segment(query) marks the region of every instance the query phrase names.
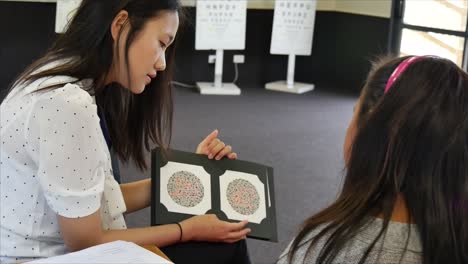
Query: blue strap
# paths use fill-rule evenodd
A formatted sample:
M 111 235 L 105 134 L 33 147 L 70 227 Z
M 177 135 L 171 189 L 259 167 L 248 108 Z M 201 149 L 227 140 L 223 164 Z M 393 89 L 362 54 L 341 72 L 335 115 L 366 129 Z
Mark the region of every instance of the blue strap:
M 112 144 L 110 138 L 110 137 L 106 123 L 102 113 L 98 108 L 98 115 L 100 119 L 100 125 L 110 153 L 111 157 L 112 168 L 114 177 L 118 183 L 121 183 L 120 178 L 120 172 L 119 163 L 117 157 L 116 157 L 111 149 L 112 148 Z
M 101 129 L 105 138 L 109 151 L 110 151 L 112 146 L 111 142 L 110 137 L 107 126 L 103 117 L 102 113 L 98 108 L 98 115 L 100 119 L 100 123 Z

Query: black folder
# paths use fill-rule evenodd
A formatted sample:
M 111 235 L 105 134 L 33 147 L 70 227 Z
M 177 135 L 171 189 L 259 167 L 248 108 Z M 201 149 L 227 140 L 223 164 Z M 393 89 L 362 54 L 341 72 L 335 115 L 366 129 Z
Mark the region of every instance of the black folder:
M 266 217 L 258 223 L 250 222 L 246 226 L 252 230 L 248 235 L 249 238 L 259 239 L 268 241 L 277 242 L 277 231 L 273 171 L 271 167 L 247 161 L 223 159 L 218 161 L 208 159 L 206 155 L 197 154 L 174 150 L 169 150 L 163 153 L 159 147 L 152 151 L 151 171 L 152 183 L 151 218 L 151 225 L 158 225 L 179 222 L 193 216 L 194 214 L 177 212 L 169 210 L 161 201 L 161 197 L 162 191 L 166 200 L 169 199 L 169 188 L 163 188 L 162 179 L 167 179 L 172 175 L 161 175 L 168 172 L 160 169 L 165 167 L 170 161 L 172 165 L 176 164 L 193 165 L 198 167 L 202 167 L 209 176 L 211 191 L 211 199 L 211 208 L 205 212 L 196 214 L 216 214 L 219 219 L 231 222 L 238 222 L 242 219 L 230 219 L 228 215 L 222 210 L 221 205 L 220 176 L 224 175 L 230 177 L 237 174 L 231 172 L 236 172 L 245 173 L 245 175 L 252 175 L 253 182 L 260 180 L 264 189 L 259 191 L 255 189 L 260 201 L 264 206 L 257 207 L 257 210 L 265 209 Z M 233 204 L 224 202 L 226 208 Z M 225 189 L 224 194 L 229 193 Z M 260 197 L 262 192 L 264 197 Z M 243 211 L 247 217 L 249 215 Z M 251 184 L 249 186 L 255 186 Z

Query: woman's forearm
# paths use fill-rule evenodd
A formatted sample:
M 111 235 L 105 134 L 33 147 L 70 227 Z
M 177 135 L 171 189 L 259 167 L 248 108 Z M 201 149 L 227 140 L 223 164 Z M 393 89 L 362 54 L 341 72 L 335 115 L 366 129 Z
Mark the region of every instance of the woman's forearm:
M 59 215 L 57 216 L 62 234 L 63 240 L 65 244 L 70 251 L 76 251 L 100 244 L 120 240 L 132 242 L 141 245 L 154 245 L 162 247 L 176 243 L 189 241 L 197 238 L 194 235 L 193 221 L 185 220 L 180 223 L 180 228 L 178 224 L 170 224 L 140 228 L 136 228 L 117 230 L 102 230 L 101 211 L 99 210 L 91 215 L 80 218 L 67 218 Z
M 120 185 L 127 209 L 125 213 L 130 213 L 150 206 L 151 200 L 151 179 L 147 179 L 134 182 L 123 184 Z
M 166 246 L 180 242 L 180 236 L 181 232 L 177 224 L 170 224 L 166 225 L 156 226 L 140 228 L 135 228 L 119 230 L 112 230 L 104 231 L 102 238 L 101 243 L 105 243 L 113 241 L 120 240 L 132 242 L 141 245 L 154 245 L 160 247 Z

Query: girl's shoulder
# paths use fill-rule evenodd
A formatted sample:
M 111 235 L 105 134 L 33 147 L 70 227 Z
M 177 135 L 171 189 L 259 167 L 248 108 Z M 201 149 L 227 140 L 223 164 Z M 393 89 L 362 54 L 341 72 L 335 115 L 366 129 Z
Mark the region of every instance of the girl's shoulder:
M 416 225 L 396 222 L 390 222 L 384 234 L 378 241 L 376 245 L 369 254 L 366 263 L 397 263 L 402 254 L 405 260 L 401 263 L 420 263 L 420 257 L 422 250 Z M 363 255 L 376 238 L 383 225 L 383 220 L 376 218 L 370 217 L 367 223 L 352 237 L 346 243 L 345 247 L 339 253 L 333 263 L 358 263 Z M 326 245 L 330 235 L 329 233 L 320 238 L 311 249 L 311 244 L 314 239 L 327 225 L 325 224 L 309 231 L 299 243 L 296 249 L 292 263 L 315 263 L 321 251 Z M 292 241 L 280 256 L 278 260 L 277 264 L 284 264 L 288 263 L 288 254 L 292 245 Z
M 26 83 L 19 81 L 9 92 L 4 101 L 7 101 L 21 99 L 25 97 L 29 97 L 37 99 L 42 97 L 51 96 L 58 96 L 72 95 L 91 98 L 89 91 L 93 91 L 93 81 L 89 79 L 85 79 L 80 81 L 76 78 L 69 76 L 47 76 L 28 83 Z M 55 93 L 58 91 L 66 92 L 64 93 Z
M 93 96 L 88 92 L 92 87 L 92 81 L 86 80 L 79 81 L 75 78 L 67 76 L 53 76 L 39 79 L 31 83 L 24 85 L 17 85 L 1 103 L 0 112 L 2 116 L 9 116 L 8 120 L 20 118 L 33 121 L 30 117 L 37 117 L 37 121 L 53 119 L 49 117 L 59 115 L 63 117 L 74 118 L 82 118 L 91 121 L 95 121 L 95 114 L 97 114 L 97 107 Z M 53 86 L 53 88 L 47 88 Z
M 33 94 L 35 94 L 38 101 L 48 101 L 51 103 L 57 103 L 61 104 L 65 103 L 72 106 L 77 105 L 81 106 L 94 104 L 94 97 L 90 93 L 92 82 L 88 80 L 83 80 L 79 81 L 75 78 L 67 76 L 54 76 L 43 80 L 35 85 L 37 87 L 31 87 Z M 55 87 L 50 89 L 46 87 Z
M 94 98 L 86 89 L 86 80 L 78 82 L 68 79 L 69 77 L 57 76 L 45 81 L 37 87 L 45 85 L 53 85 L 60 84 L 56 88 L 37 92 L 33 112 L 40 112 L 39 115 L 44 117 L 55 116 L 55 117 L 59 116 L 65 119 L 80 120 L 84 122 L 99 122 L 97 115 L 97 106 Z

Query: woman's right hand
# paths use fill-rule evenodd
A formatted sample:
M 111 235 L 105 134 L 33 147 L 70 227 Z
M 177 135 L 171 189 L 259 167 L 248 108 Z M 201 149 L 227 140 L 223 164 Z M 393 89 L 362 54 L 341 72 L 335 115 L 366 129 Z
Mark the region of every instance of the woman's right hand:
M 181 222 L 183 233 L 182 241 L 195 241 L 220 242 L 233 243 L 246 238 L 246 235 L 252 231 L 244 226 L 249 222 L 245 220 L 237 223 L 232 223 L 220 220 L 219 220 L 217 216 L 213 214 L 209 214 L 205 215 L 195 216 Z

